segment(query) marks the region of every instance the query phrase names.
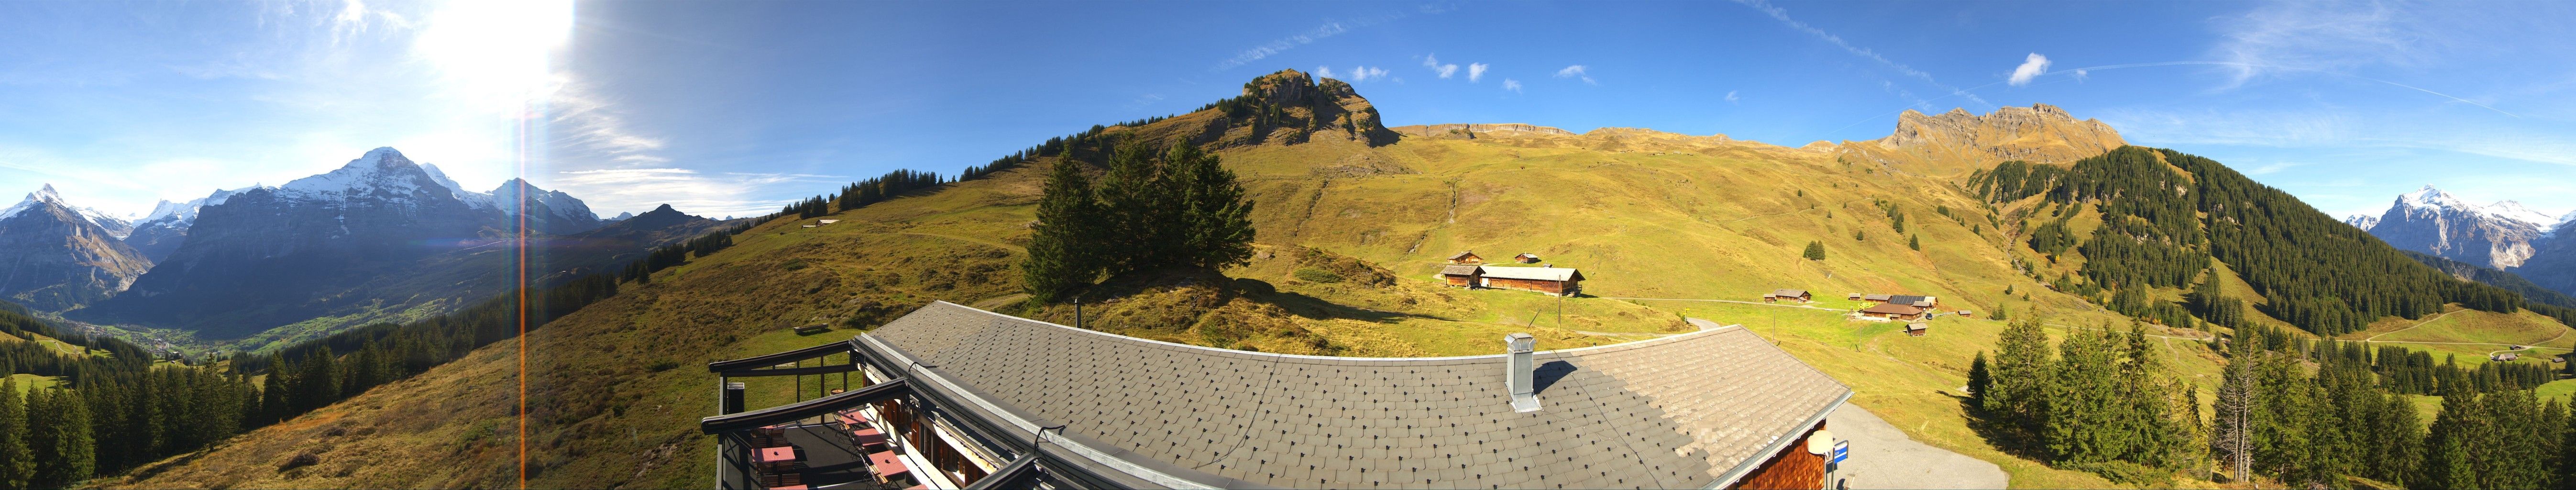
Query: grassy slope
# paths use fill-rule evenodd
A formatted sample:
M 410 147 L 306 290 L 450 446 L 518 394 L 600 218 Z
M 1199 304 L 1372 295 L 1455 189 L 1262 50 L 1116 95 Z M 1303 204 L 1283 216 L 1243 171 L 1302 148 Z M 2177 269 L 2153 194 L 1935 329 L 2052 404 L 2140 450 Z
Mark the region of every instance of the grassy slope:
M 1807 288 L 1837 307 L 1848 291 L 1941 295 L 1946 306 L 1988 314 L 1998 306 L 2057 325 L 2126 327 L 2127 321 L 2013 272 L 2011 258 L 2046 263 L 1989 223 L 1972 233 L 1988 209 L 1950 183 L 1837 163 L 1829 153 L 1626 130 L 1580 137 L 1415 138 L 1376 148 L 1340 141 L 1230 149 L 1221 153 L 1248 183 L 1265 256 L 1227 274 L 1241 279 L 1217 285 L 1140 277 L 1088 314 L 1094 328 L 1157 339 L 1296 352 L 1320 338 L 1347 355 L 1448 355 L 1498 352 L 1504 332 L 1539 332 L 1543 349 L 1593 345 L 1675 330 L 1681 315 L 1744 324 L 1860 392 L 1854 399 L 1922 441 L 2000 464 L 2024 487 L 2107 487 L 2091 474 L 2051 469 L 1995 449 L 1967 427 L 1956 397 L 1969 357 L 1993 344 L 2001 322 L 1951 317 L 1936 320 L 1932 337 L 1908 338 L 1888 324 L 1850 322 L 1829 311 L 1706 302 L 1610 299 L 1614 297 L 1752 300 L 1774 287 Z M 778 326 L 854 318 L 869 326 L 933 299 L 985 304 L 1017 314 L 1068 322 L 1069 309 L 1020 304 L 1012 297 L 1037 185 L 1034 167 L 841 214 L 839 224 L 804 229 L 786 220 L 738 236 L 736 247 L 657 274 L 654 285 L 631 289 L 536 332 L 529 338 L 533 486 L 685 487 L 706 485 L 709 445 L 694 429 L 694 418 L 710 413 L 703 362 L 779 351 L 842 338 L 848 331 L 800 337 Z M 147 487 L 514 486 L 517 341 L 492 345 L 468 358 L 118 484 Z M 1437 259 L 1464 248 L 1497 258 L 1528 251 L 1588 275 L 1584 298 L 1559 300 L 1523 292 L 1447 290 L 1430 280 Z M 1320 264 L 1303 258 L 1306 247 L 1366 261 L 1343 276 L 1391 275 L 1389 284 L 1302 282 L 1291 271 Z M 2216 359 L 2196 343 L 2160 339 L 2182 378 L 2207 387 L 2216 375 Z M 767 379 L 755 386 L 755 405 L 784 403 L 814 385 Z M 1925 250 L 1909 250 L 1873 200 L 1899 203 Z M 323 464 L 279 474 L 274 464 L 302 450 L 321 453 Z M 1218 337 L 1210 327 L 1225 322 L 1253 325 L 1270 336 Z M 1808 240 L 1826 243 L 1829 259 L 1817 263 L 1797 257 Z M 2072 224 L 2085 232 L 2098 223 L 2090 209 Z M 1964 224 L 1932 212 L 1940 204 L 1968 218 Z M 656 361 L 677 362 L 678 369 L 651 371 Z M 2054 265 L 2070 272 L 2080 256 Z

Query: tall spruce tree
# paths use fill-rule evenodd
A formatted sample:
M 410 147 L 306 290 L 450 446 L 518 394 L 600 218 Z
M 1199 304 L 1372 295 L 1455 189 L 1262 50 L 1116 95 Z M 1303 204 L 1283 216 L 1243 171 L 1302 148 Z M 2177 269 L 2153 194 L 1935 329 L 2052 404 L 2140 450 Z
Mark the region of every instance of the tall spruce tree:
M 2048 402 L 2046 391 L 2050 377 L 2050 357 L 2046 335 L 2036 320 L 2027 320 L 2007 325 L 1998 343 L 1998 353 L 1992 366 L 1993 376 L 1991 391 L 1982 401 L 1988 416 L 2003 424 L 2017 442 L 2025 444 L 2034 443 Z
M 291 404 L 288 400 L 291 391 L 288 385 L 292 365 L 285 362 L 282 355 L 273 351 L 268 357 L 268 372 L 263 379 L 259 405 L 262 409 L 254 423 L 259 426 L 282 421 L 294 415 Z
M 1248 262 L 1252 254 L 1251 244 L 1256 234 L 1248 216 L 1253 206 L 1234 173 L 1222 167 L 1219 156 L 1202 152 L 1195 144 L 1183 142 L 1175 145 L 1170 152 L 1166 164 L 1174 175 L 1173 182 L 1181 187 L 1180 201 L 1183 220 L 1179 223 L 1186 252 L 1182 264 L 1214 270 L 1219 270 Z
M 2107 331 L 2080 331 L 2070 331 L 2059 345 L 2059 358 L 2054 364 L 2046 391 L 2048 403 L 2041 433 L 2054 463 L 2061 465 L 2095 463 L 2119 460 L 2133 451 L 2138 442 L 2127 428 L 2137 417 L 2125 399 L 2118 355 L 2111 347 Z
M 1148 148 L 1140 144 L 1120 146 L 1110 158 L 1109 170 L 1101 182 L 1096 194 L 1103 212 L 1104 250 L 1115 250 L 1119 253 L 1105 257 L 1104 265 L 1113 273 L 1158 267 L 1173 263 L 1173 258 L 1185 248 L 1180 231 L 1173 223 L 1177 222 L 1176 192 L 1162 162 L 1152 158 Z
M 1820 241 L 1811 241 L 1805 248 L 1802 256 L 1807 259 L 1820 261 L 1826 259 L 1826 252 L 1824 247 Z
M 1075 286 L 1086 284 L 1100 272 L 1103 258 L 1095 250 L 1105 237 L 1099 236 L 1101 213 L 1093 197 L 1091 184 L 1080 163 L 1070 158 L 1059 158 L 1050 169 L 1036 213 L 1038 219 L 1022 268 L 1025 289 L 1034 298 L 1043 302 L 1055 301 L 1058 295 Z
M 0 488 L 12 489 L 27 488 L 35 468 L 35 457 L 29 446 L 29 421 L 25 403 L 14 383 L 0 376 Z
M 1985 400 L 1992 387 L 1992 376 L 1985 351 L 1980 350 L 1973 359 L 1967 374 L 1967 383 L 1966 387 L 1969 392 L 1971 411 L 1983 411 Z
M 64 488 L 91 476 L 95 468 L 95 450 L 88 408 L 76 393 L 59 389 L 41 389 L 29 397 L 29 426 L 31 433 L 31 449 L 38 466 L 29 482 L 31 488 Z

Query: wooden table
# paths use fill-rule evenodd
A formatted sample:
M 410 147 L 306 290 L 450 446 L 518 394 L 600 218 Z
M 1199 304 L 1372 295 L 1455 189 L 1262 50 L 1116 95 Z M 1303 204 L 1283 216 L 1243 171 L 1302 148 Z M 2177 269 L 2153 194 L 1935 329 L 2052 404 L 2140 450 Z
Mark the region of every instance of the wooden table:
M 853 432 L 853 440 L 863 446 L 867 446 L 879 444 L 886 442 L 888 438 L 883 432 L 873 428 L 863 428 Z
M 778 447 L 759 448 L 760 462 L 766 462 L 789 461 L 796 459 L 794 446 L 782 446 Z
M 870 454 L 868 458 L 880 481 L 886 481 L 897 475 L 908 473 L 911 469 L 901 462 L 894 451 L 883 451 Z

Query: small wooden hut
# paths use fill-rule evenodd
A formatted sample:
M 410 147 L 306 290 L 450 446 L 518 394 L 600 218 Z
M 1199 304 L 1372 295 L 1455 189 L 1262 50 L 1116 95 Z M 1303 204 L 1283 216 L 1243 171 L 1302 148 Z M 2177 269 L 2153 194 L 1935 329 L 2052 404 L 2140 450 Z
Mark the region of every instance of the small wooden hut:
M 1471 250 L 1467 251 L 1463 251 L 1446 259 L 1448 264 L 1465 264 L 1469 265 L 1482 264 L 1483 260 Z
M 1794 300 L 1803 303 L 1812 301 L 1812 296 L 1808 291 L 1795 289 L 1777 289 L 1763 296 L 1764 302 L 1776 302 L 1782 300 Z

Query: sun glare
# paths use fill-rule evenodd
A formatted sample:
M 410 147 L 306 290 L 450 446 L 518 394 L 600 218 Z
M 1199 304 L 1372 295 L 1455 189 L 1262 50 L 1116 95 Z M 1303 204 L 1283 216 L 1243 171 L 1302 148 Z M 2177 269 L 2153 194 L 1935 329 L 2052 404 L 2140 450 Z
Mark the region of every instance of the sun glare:
M 442 5 L 429 19 L 425 28 L 414 40 L 414 54 L 437 69 L 451 95 L 478 110 L 492 111 L 526 117 L 534 106 L 563 85 L 563 78 L 554 71 L 554 64 L 570 41 L 575 9 L 570 1 L 464 1 Z

